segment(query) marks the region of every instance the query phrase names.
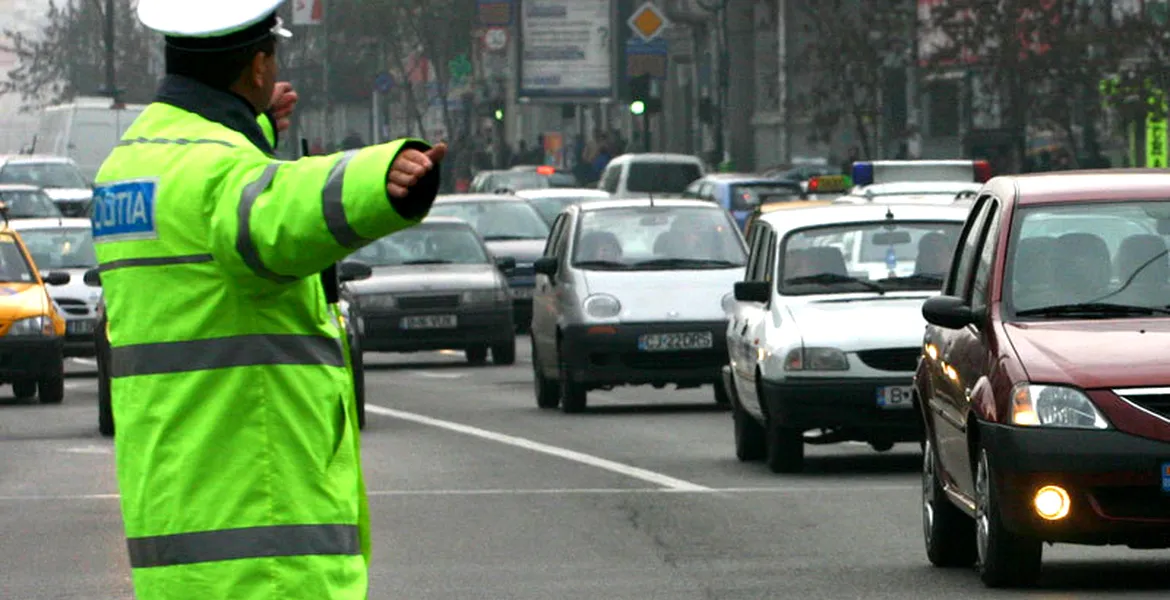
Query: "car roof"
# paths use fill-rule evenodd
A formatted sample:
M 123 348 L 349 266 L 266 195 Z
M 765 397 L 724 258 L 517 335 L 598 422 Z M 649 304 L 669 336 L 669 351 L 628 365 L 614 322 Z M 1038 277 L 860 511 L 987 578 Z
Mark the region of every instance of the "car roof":
M 6 155 L 0 156 L 0 163 L 26 164 L 33 163 L 42 163 L 69 164 L 73 162 L 70 158 L 50 155 L 25 155 L 16 154 L 12 155 Z
M 692 155 L 676 153 L 628 153 L 617 157 L 612 160 L 613 163 L 628 162 L 668 162 L 688 164 L 702 164 L 702 161 L 697 157 Z
M 1170 172 L 1160 169 L 1110 169 L 1102 170 L 1068 171 L 997 177 L 988 182 L 986 187 L 1002 195 L 1013 194 L 1020 205 L 1137 200 L 1164 200 L 1170 197 Z
M 524 199 L 511 193 L 505 194 L 481 193 L 466 193 L 464 194 L 443 194 L 436 197 L 435 204 L 442 203 L 446 204 L 459 203 L 502 202 L 524 202 Z
M 627 208 L 671 207 L 684 208 L 689 207 L 708 208 L 718 210 L 723 210 L 719 205 L 706 200 L 672 199 L 628 198 L 630 199 L 623 199 L 606 200 L 576 205 L 575 207 L 583 212 L 601 211 L 605 210 Z
M 799 183 L 792 180 L 785 179 L 763 175 L 746 173 L 717 173 L 704 176 L 702 180 L 713 182 L 731 184 L 756 183 L 773 184 L 795 188 L 800 188 Z
M 78 218 L 38 218 L 34 219 L 15 219 L 9 222 L 9 226 L 13 229 L 20 230 L 51 229 L 62 229 L 83 228 L 88 229 L 92 228 L 92 223 L 90 219 Z
M 535 189 L 519 190 L 512 193 L 515 196 L 526 199 L 563 198 L 594 197 L 592 198 L 608 198 L 612 197 L 610 193 L 594 188 L 543 188 L 541 189 Z
M 823 206 L 831 206 L 835 202 L 831 200 L 797 200 L 791 201 L 766 203 L 759 206 L 759 210 L 761 214 L 767 214 L 773 212 L 812 208 Z
M 0 192 L 7 191 L 43 192 L 43 188 L 34 185 L 26 184 L 0 184 Z
M 900 182 L 879 183 L 860 187 L 848 195 L 866 196 L 903 195 L 909 196 L 955 194 L 965 191 L 978 191 L 983 185 L 982 183 L 957 181 L 904 181 Z
M 761 216 L 759 221 L 769 224 L 779 231 L 787 231 L 811 226 L 878 221 L 885 219 L 887 214 L 893 214 L 898 220 L 943 220 L 964 223 L 970 211 L 970 206 L 965 206 L 880 203 L 882 204 L 832 204 L 767 213 Z
M 443 225 L 463 225 L 468 227 L 472 226 L 466 221 L 457 217 L 443 216 L 427 216 L 420 224 L 426 225 L 430 224 Z

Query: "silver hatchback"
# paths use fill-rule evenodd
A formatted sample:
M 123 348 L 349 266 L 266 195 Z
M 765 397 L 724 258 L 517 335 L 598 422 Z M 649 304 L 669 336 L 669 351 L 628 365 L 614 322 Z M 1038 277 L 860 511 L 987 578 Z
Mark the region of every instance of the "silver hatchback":
M 591 202 L 572 206 L 557 217 L 542 257 L 536 261 L 532 347 L 537 403 L 542 409 L 560 407 L 565 413 L 584 410 L 588 391 L 626 385 L 696 387 L 719 382 L 720 368 L 726 361 L 727 310 L 734 305 L 733 284 L 743 276 L 747 257 L 746 246 L 732 217 L 719 206 L 702 200 L 628 200 Z M 723 405 L 728 400 L 721 386 L 715 385 L 715 400 Z

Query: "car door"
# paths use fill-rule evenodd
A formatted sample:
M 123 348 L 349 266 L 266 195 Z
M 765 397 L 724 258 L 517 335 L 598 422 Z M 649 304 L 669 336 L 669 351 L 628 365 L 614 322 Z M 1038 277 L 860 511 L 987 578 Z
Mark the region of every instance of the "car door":
M 955 471 L 966 472 L 970 467 L 957 464 L 966 461 L 966 414 L 962 407 L 966 404 L 965 391 L 952 360 L 956 357 L 956 342 L 964 335 L 964 331 L 930 326 L 923 342 L 936 348 L 938 359 L 932 367 L 932 397 L 928 400 L 930 425 L 934 435 L 938 457 L 949 481 Z M 960 237 L 950 273 L 942 294 L 963 298 L 967 297 L 978 258 L 992 197 L 985 195 L 978 199 Z
M 737 392 L 741 394 L 741 403 L 746 410 L 762 419 L 763 415 L 758 391 L 756 387 L 756 374 L 760 357 L 760 347 L 767 347 L 766 330 L 771 303 L 746 302 L 743 306 L 739 327 L 741 337 L 739 341 L 742 364 L 738 374 Z M 776 242 L 776 234 L 771 226 L 761 223 L 759 229 L 758 260 L 750 277 L 751 281 L 772 283 L 775 270 Z
M 535 275 L 533 298 L 533 318 L 531 334 L 538 353 L 545 357 L 554 356 L 557 324 L 557 300 L 555 279 L 539 273 Z M 558 258 L 569 218 L 568 213 L 561 213 L 554 221 L 542 258 Z
M 746 334 L 746 313 L 751 308 L 749 303 L 736 300 L 729 320 L 727 334 L 727 343 L 729 358 L 733 379 L 736 383 L 737 390 L 744 386 L 741 381 L 748 366 L 743 340 Z M 765 226 L 756 228 L 749 234 L 748 243 L 749 256 L 745 268 L 743 280 L 748 282 L 752 280 L 762 258 L 762 254 L 759 248 L 762 240 L 767 239 L 764 234 Z

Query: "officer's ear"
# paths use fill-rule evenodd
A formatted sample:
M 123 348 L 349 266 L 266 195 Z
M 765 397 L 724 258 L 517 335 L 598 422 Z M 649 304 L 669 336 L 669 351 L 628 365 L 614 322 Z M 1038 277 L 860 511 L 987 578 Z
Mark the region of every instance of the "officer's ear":
M 274 61 L 274 55 L 266 53 L 262 51 L 258 51 L 253 55 L 249 73 L 252 84 L 258 89 L 265 89 L 266 85 L 266 81 L 269 77 L 270 61 Z

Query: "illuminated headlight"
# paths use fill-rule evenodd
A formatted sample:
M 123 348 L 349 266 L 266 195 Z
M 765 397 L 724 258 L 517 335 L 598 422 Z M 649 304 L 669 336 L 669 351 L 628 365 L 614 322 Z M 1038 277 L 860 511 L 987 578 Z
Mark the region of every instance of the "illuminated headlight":
M 841 350 L 833 348 L 806 347 L 791 349 L 785 359 L 785 371 L 847 371 L 849 367 L 847 356 Z
M 722 308 L 724 312 L 729 314 L 733 312 L 736 306 L 736 301 L 733 293 L 729 293 L 724 295 L 721 301 Z
M 617 298 L 607 294 L 594 294 L 585 299 L 583 306 L 585 312 L 588 316 L 601 319 L 613 318 L 619 315 L 621 310 L 621 305 Z
M 510 300 L 510 296 L 507 289 L 500 289 L 477 290 L 467 291 L 462 294 L 462 303 L 467 304 L 483 304 L 502 303 Z
M 44 315 L 36 317 L 21 319 L 13 322 L 8 331 L 7 336 L 55 336 L 52 320 Z
M 1092 402 L 1082 391 L 1072 387 L 1021 383 L 1012 388 L 1012 424 L 1020 426 L 1031 426 L 1103 430 L 1112 427 Z

